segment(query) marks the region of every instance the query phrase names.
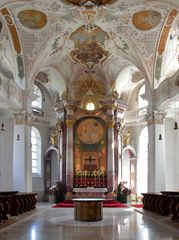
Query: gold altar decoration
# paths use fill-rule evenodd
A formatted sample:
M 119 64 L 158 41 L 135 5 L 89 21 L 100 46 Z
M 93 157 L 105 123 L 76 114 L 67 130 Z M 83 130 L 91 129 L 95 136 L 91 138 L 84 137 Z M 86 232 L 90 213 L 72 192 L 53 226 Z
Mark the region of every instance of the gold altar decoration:
M 67 129 L 68 128 L 73 128 L 73 120 L 71 120 L 67 119 L 66 122 Z

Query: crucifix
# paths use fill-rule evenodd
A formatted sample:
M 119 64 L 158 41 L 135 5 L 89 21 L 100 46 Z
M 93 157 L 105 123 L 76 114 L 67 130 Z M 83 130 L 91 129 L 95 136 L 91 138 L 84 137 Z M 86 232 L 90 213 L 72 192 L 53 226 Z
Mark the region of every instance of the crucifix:
M 92 170 L 91 165 L 92 161 L 95 161 L 96 159 L 97 158 L 92 158 L 92 156 L 87 157 L 89 158 L 84 159 L 84 160 L 89 162 L 90 168 L 89 170 L 91 171 Z

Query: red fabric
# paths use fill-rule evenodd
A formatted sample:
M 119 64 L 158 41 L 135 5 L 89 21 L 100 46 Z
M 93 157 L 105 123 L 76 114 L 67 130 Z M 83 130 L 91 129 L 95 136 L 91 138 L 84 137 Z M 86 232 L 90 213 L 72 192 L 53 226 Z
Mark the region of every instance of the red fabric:
M 130 205 L 136 208 L 143 208 L 143 204 L 132 204 Z
M 108 208 L 112 207 L 121 208 L 128 208 L 128 206 L 112 199 L 107 199 L 103 201 L 103 207 L 108 207 Z M 66 200 L 64 201 L 52 206 L 52 208 L 65 208 L 74 207 L 74 204 L 72 200 Z

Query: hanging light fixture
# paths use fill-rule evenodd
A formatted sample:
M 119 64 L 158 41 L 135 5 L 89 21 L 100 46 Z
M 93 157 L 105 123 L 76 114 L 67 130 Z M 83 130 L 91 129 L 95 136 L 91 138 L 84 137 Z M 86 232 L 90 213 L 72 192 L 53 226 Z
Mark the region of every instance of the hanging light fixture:
M 4 109 L 2 107 L 1 112 L 2 121 L 1 126 L 1 131 L 5 131 L 4 117 Z
M 172 129 L 177 130 L 178 129 L 178 125 L 176 121 L 174 123 L 174 128 Z
M 176 99 L 175 102 L 175 117 L 174 128 L 172 129 L 177 130 L 178 129 L 178 125 L 176 119 Z
M 3 122 L 1 125 L 1 131 L 5 131 L 5 126 Z

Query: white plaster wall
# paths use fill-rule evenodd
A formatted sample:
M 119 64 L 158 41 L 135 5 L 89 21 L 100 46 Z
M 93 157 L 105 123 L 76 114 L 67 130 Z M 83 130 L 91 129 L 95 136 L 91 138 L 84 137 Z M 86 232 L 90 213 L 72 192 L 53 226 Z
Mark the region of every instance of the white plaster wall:
M 56 151 L 52 151 L 51 162 L 51 176 L 52 182 L 56 182 L 59 181 L 59 162 L 58 158 L 57 153 Z
M 31 136 L 31 130 L 30 126 L 24 123 L 23 124 L 15 125 L 14 128 L 14 141 L 13 162 L 13 183 L 14 189 L 17 189 L 18 191 L 25 192 L 31 192 L 32 190 L 32 171 L 31 150 L 31 144 L 30 140 Z M 17 136 L 18 133 L 20 137 L 20 141 L 16 140 Z
M 132 127 L 131 130 L 132 139 L 131 137 L 131 143 L 130 145 L 135 149 L 136 153 L 136 191 L 138 196 L 141 196 L 141 192 L 146 192 L 148 189 L 147 183 L 148 179 L 147 180 L 148 174 L 148 172 L 146 171 L 144 171 L 143 165 L 145 164 L 143 161 L 143 157 L 141 153 L 141 148 L 143 148 L 144 147 L 140 145 L 140 136 L 142 129 L 147 125 L 143 124 L 140 124 L 142 125 L 137 125 Z M 148 163 L 148 158 L 147 161 Z
M 165 138 L 165 142 L 166 150 L 165 148 L 166 154 L 166 190 L 179 190 L 179 130 L 173 130 L 174 125 L 174 121 L 170 119 L 166 119 L 165 122 L 165 131 L 166 133 Z
M 6 128 L 5 131 L 1 131 L 0 129 L 0 191 L 10 191 L 14 190 L 13 187 L 13 131 L 14 133 L 13 125 L 13 121 L 9 119 L 2 119 L 1 117 L 0 121 L 4 123 Z
M 44 165 L 45 159 L 44 161 L 45 156 L 45 152 L 46 150 L 49 146 L 49 135 L 50 131 L 49 127 L 45 126 L 41 126 L 37 125 L 33 127 L 35 127 L 39 130 L 41 137 L 42 143 L 41 141 L 42 150 L 41 154 L 42 158 L 41 172 L 41 176 L 37 176 L 32 178 L 32 188 L 33 192 L 37 192 L 38 193 L 37 200 L 39 201 L 43 201 L 44 199 Z
M 162 191 L 160 190 L 165 190 L 166 178 L 165 152 L 165 141 L 166 137 L 163 124 L 157 124 L 159 125 L 155 125 L 155 140 L 154 138 L 155 144 L 155 150 L 154 148 L 155 156 L 155 171 L 152 171 L 149 167 L 148 171 L 151 171 L 153 175 L 154 176 L 150 175 L 150 177 L 155 177 L 155 185 L 153 191 L 158 192 Z M 159 140 L 159 134 L 163 134 L 162 135 L 163 140 Z
M 123 181 L 127 182 L 125 186 L 128 187 L 130 187 L 130 158 L 127 150 L 126 149 L 123 153 L 122 162 L 122 181 Z

